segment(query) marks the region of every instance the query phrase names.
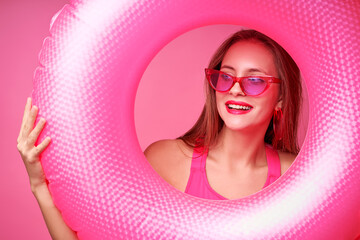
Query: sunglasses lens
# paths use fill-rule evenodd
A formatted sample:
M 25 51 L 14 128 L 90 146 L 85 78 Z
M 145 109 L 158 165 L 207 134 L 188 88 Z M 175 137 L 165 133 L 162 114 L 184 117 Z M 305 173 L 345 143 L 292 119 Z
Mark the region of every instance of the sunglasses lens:
M 257 95 L 263 92 L 267 85 L 267 83 L 264 79 L 257 77 L 249 77 L 242 80 L 242 86 L 244 90 L 247 95 Z
M 214 72 L 210 74 L 209 79 L 212 86 L 218 91 L 225 91 L 229 90 L 233 83 L 233 81 L 231 77 L 227 75 L 220 72 Z

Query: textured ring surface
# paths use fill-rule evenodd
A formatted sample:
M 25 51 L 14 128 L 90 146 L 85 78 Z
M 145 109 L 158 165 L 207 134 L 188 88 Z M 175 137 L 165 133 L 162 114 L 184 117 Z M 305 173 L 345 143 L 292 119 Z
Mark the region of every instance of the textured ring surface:
M 256 0 L 175 0 L 170 1 L 132 0 L 77 0 L 63 8 L 53 19 L 49 37 L 45 39 L 39 58 L 40 66 L 35 70 L 33 99 L 48 123 L 39 140 L 43 140 L 44 136 L 52 136 L 52 143 L 42 156 L 42 162 L 56 206 L 60 209 L 66 222 L 76 231 L 81 239 L 348 239 L 355 237 L 360 206 L 360 103 L 359 99 L 360 79 L 360 1 Z M 302 71 L 309 93 L 310 116 L 307 136 L 298 158 L 287 172 L 273 184 L 260 192 L 242 199 L 229 201 L 214 201 L 196 198 L 177 191 L 158 176 L 146 161 L 137 141 L 133 119 L 135 95 L 139 81 L 148 63 L 165 44 L 186 31 L 209 24 L 236 24 L 258 30 L 274 39 L 292 55 Z

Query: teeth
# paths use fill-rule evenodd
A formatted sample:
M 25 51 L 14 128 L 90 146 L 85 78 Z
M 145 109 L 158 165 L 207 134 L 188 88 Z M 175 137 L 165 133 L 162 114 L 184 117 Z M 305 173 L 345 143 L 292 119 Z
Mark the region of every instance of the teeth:
M 241 110 L 250 110 L 251 108 L 252 107 L 246 106 L 244 106 L 232 104 L 228 104 L 229 108 Z

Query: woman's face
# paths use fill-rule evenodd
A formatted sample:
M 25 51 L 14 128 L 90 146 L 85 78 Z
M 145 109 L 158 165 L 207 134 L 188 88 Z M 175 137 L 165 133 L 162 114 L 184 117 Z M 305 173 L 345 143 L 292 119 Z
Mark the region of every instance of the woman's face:
M 233 130 L 239 130 L 246 129 L 255 131 L 262 127 L 267 128 L 273 114 L 274 109 L 281 108 L 281 102 L 278 101 L 279 97 L 280 85 L 275 83 L 271 83 L 268 89 L 260 95 L 256 96 L 245 96 L 240 87 L 238 82 L 227 92 L 216 92 L 216 101 L 218 111 L 226 126 Z M 220 70 L 230 75 L 239 77 L 255 75 L 278 77 L 272 53 L 261 43 L 257 41 L 240 41 L 231 46 L 224 56 Z M 247 109 L 238 109 L 245 107 Z

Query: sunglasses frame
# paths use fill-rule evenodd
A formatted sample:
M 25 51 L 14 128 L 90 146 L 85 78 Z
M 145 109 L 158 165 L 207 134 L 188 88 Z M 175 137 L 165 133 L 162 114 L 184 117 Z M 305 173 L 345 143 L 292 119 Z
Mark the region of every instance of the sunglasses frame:
M 262 76 L 254 75 L 249 76 L 239 77 L 232 76 L 226 73 L 219 70 L 205 68 L 205 74 L 208 81 L 210 85 L 215 91 L 222 92 L 226 92 L 228 91 L 238 82 L 240 86 L 242 91 L 245 95 L 252 96 L 257 96 L 263 93 L 269 88 L 271 82 L 272 83 L 281 83 L 281 80 L 275 77 L 269 76 Z M 266 87 L 264 89 L 261 93 L 255 95 L 249 94 L 246 93 L 242 84 L 243 79 L 249 78 L 250 77 L 255 77 L 263 79 L 266 83 Z M 229 89 L 222 91 L 216 89 L 212 84 L 210 79 L 212 78 L 210 77 L 212 73 L 217 73 L 226 75 L 230 77 L 233 81 L 233 82 L 229 88 Z

